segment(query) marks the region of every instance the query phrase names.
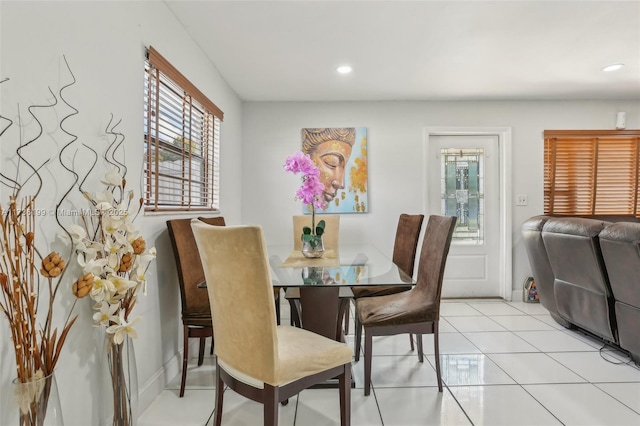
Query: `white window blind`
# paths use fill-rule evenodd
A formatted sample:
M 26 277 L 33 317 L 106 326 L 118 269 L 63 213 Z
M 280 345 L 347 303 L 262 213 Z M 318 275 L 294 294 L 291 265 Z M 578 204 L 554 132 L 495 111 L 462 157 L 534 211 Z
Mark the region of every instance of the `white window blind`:
M 145 64 L 144 153 L 145 211 L 219 210 L 219 177 L 220 127 L 223 116 L 222 111 L 205 96 L 187 79 L 154 49 L 150 46 Z

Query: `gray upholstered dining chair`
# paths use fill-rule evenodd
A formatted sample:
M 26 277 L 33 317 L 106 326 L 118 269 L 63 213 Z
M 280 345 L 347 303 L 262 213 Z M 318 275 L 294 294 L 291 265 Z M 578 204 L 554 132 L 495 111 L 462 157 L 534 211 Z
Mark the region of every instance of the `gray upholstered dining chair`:
M 276 324 L 273 289 L 265 242 L 260 226 L 242 226 L 212 227 L 194 219 L 192 226 L 206 276 L 214 330 L 217 340 L 215 348 L 216 362 L 216 393 L 215 426 L 222 425 L 224 386 L 246 397 L 263 404 L 264 425 L 278 425 L 278 403 L 284 401 L 312 385 L 337 377 L 339 382 L 341 425 L 346 426 L 350 424 L 351 359 L 352 351 L 347 345 L 300 328 Z M 237 315 L 236 308 L 238 300 L 242 300 L 243 314 Z
M 364 328 L 365 336 L 364 354 L 365 358 L 365 374 L 364 394 L 369 396 L 371 384 L 372 336 L 393 335 L 404 333 L 412 333 L 416 335 L 419 361 L 423 362 L 422 334 L 434 334 L 436 372 L 439 392 L 443 392 L 440 365 L 438 328 L 443 277 L 447 258 L 457 217 L 430 216 L 427 225 L 419 259 L 417 282 L 412 289 L 399 293 L 374 297 L 363 297 L 356 300 L 356 315 Z
M 393 263 L 401 270 L 409 276 L 413 276 L 418 243 L 424 218 L 424 215 L 420 214 L 411 215 L 403 213 L 399 217 L 395 237 L 392 259 Z M 410 290 L 411 286 L 360 286 L 351 288 L 355 300 L 362 297 L 369 297 L 380 296 L 397 293 Z M 355 316 L 355 324 L 356 334 L 354 343 L 355 349 L 355 360 L 358 361 L 360 356 L 360 351 L 362 328 L 357 316 Z M 409 337 L 411 350 L 414 350 L 414 342 L 411 333 Z

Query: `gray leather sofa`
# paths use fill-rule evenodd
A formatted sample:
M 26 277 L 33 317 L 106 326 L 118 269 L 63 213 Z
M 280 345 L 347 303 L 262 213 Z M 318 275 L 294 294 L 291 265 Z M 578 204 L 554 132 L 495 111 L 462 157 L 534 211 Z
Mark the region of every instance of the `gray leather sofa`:
M 522 232 L 533 275 L 537 285 L 540 302 L 557 322 L 566 327 L 576 327 L 584 330 L 610 344 L 629 352 L 635 362 L 640 364 L 640 223 L 623 221 L 617 222 L 591 218 L 536 216 L 526 221 L 522 226 Z

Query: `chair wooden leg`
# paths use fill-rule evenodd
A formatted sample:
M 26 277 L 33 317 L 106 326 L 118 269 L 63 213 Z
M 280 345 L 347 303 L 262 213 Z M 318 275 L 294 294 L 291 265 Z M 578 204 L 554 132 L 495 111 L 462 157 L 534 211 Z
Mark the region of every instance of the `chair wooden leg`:
M 372 352 L 372 332 L 367 328 L 365 328 L 365 345 L 364 349 L 365 365 L 364 372 L 365 376 L 364 389 L 364 395 L 366 396 L 370 395 L 371 379 Z
M 276 299 L 275 297 L 275 307 L 276 315 L 277 325 L 280 325 L 281 323 L 281 317 L 280 300 L 279 295 Z
M 291 325 L 296 327 L 301 328 L 300 312 L 300 308 L 297 302 L 297 300 L 293 299 L 287 299 L 289 300 L 290 308 L 290 317 Z
M 434 348 L 436 368 L 438 387 L 439 392 L 443 392 L 442 384 L 441 369 L 440 365 L 439 342 L 439 330 L 438 332 L 439 326 L 438 321 L 435 321 L 433 326 L 434 342 Z
M 423 342 L 423 335 L 421 334 L 416 334 L 417 343 L 418 355 L 419 362 L 424 362 Z
M 349 334 L 349 325 L 350 305 L 350 301 L 347 302 L 347 307 L 344 314 L 344 334 L 347 335 Z
M 344 365 L 344 373 L 339 376 L 340 409 L 340 422 L 341 426 L 349 426 L 351 418 L 350 419 L 351 409 L 351 363 Z
M 264 426 L 278 426 L 278 410 L 279 388 L 264 383 L 263 395 L 264 399 L 263 402 Z
M 183 397 L 185 390 L 187 369 L 188 359 L 188 346 L 189 330 L 188 326 L 184 325 L 183 328 L 183 358 L 182 373 L 180 390 L 179 397 Z
M 215 419 L 215 426 L 221 426 L 222 420 L 223 403 L 224 391 L 225 386 L 220 374 L 220 367 L 218 364 L 216 358 L 216 396 Z
M 199 347 L 198 362 L 198 366 L 200 366 L 203 364 L 205 347 L 206 347 L 206 338 L 204 337 L 200 337 L 199 342 Z
M 354 322 L 355 332 L 354 348 L 355 362 L 359 361 L 360 357 L 361 346 L 362 334 L 362 326 L 360 322 L 356 311 L 355 320 Z
M 413 338 L 413 334 L 410 333 L 409 335 L 410 343 L 410 347 L 411 351 L 414 351 L 415 350 Z
M 210 355 L 213 355 L 214 351 L 214 344 L 215 340 L 213 336 L 211 338 L 211 342 Z

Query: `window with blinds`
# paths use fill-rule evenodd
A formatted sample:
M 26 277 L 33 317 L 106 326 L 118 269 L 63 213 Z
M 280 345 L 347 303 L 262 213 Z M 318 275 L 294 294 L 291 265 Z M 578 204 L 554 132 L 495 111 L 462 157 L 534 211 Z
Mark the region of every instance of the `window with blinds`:
M 219 161 L 220 125 L 223 118 L 223 112 L 152 47 L 148 48 L 145 65 L 144 114 L 144 169 L 145 211 L 219 210 Z
M 614 130 L 592 131 L 544 131 L 544 206 L 545 214 L 571 215 L 632 215 L 640 217 L 638 201 L 640 195 L 638 182 L 639 174 L 640 130 Z

